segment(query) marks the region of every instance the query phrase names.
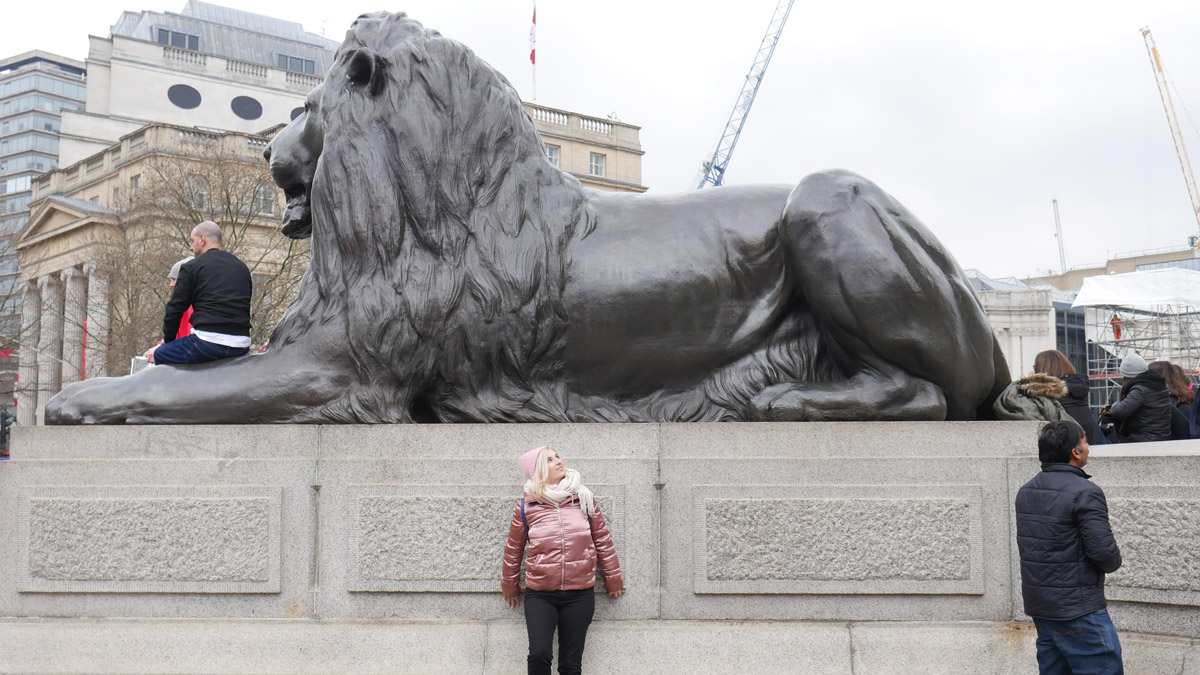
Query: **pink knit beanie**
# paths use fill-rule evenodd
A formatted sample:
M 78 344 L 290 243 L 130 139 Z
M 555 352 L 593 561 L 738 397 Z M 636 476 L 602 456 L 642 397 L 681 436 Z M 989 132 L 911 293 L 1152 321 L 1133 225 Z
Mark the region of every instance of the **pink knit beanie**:
M 549 449 L 549 446 L 541 446 L 523 454 L 519 459 L 519 466 L 522 472 L 527 479 L 532 479 L 536 467 L 536 463 L 539 455 L 542 451 Z

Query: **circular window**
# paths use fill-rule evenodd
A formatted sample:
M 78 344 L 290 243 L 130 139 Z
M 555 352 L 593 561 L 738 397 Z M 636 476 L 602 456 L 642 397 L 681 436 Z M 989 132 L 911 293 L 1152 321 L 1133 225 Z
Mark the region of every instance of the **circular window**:
M 238 96 L 233 99 L 231 103 L 231 110 L 239 117 L 246 120 L 255 120 L 262 116 L 262 106 L 258 101 L 250 97 L 242 96 Z
M 290 114 L 290 119 L 294 120 L 306 111 L 303 107 L 297 107 L 292 110 Z
M 168 98 L 175 106 L 185 109 L 193 109 L 198 107 L 201 103 L 201 95 L 197 90 L 190 86 L 182 84 L 172 85 L 168 90 Z

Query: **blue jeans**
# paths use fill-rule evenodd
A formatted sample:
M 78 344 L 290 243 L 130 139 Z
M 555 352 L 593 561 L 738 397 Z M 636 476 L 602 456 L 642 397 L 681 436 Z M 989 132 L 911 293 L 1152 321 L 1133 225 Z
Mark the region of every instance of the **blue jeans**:
M 1122 653 L 1117 633 L 1106 609 L 1102 610 L 1068 621 L 1033 618 L 1037 631 L 1037 658 L 1041 674 L 1064 675 L 1123 675 Z
M 194 335 L 189 335 L 160 345 L 154 352 L 154 360 L 156 364 L 193 364 L 244 355 L 248 353 L 249 348 L 235 348 L 205 341 L 198 338 Z

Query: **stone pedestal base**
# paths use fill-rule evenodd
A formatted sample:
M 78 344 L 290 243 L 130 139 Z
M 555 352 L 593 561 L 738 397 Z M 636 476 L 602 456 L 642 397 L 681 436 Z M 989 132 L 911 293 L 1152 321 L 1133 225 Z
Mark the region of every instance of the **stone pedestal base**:
M 409 673 L 416 675 L 480 673 L 486 675 L 525 674 L 526 634 L 521 620 L 468 621 L 202 620 L 0 620 L 0 673 L 47 674 L 97 673 L 162 675 L 191 673 L 310 674 Z M 590 675 L 676 675 L 680 673 L 763 673 L 844 674 L 999 675 L 1036 672 L 1035 631 L 1028 623 L 952 622 L 633 621 L 594 622 L 589 632 L 583 670 Z M 1200 648 L 1195 641 L 1125 633 L 1121 634 L 1127 673 L 1200 674 Z
M 521 672 L 526 644 L 520 615 L 504 606 L 499 591 L 501 553 L 522 483 L 515 458 L 530 448 L 550 443 L 594 491 L 614 534 L 629 592 L 617 601 L 600 595 L 587 653 L 588 672 L 989 673 L 1029 672 L 1035 668 L 1032 629 L 1023 616 L 1012 507 L 1015 491 L 1037 471 L 1034 422 L 797 424 L 16 427 L 10 461 L 0 463 L 0 596 L 0 672 Z M 1125 565 L 1106 580 L 1110 612 L 1125 644 L 1128 672 L 1200 674 L 1195 651 L 1200 635 L 1200 440 L 1093 448 L 1088 470 L 1105 490 Z

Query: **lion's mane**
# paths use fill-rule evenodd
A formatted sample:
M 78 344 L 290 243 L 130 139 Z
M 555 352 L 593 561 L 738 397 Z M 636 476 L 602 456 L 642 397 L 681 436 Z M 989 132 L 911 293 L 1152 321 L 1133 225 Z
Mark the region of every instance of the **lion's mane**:
M 539 136 L 510 83 L 468 48 L 400 14 L 372 14 L 358 18 L 338 52 L 320 104 L 326 139 L 312 185 L 313 240 L 311 264 L 296 301 L 272 337 L 272 345 L 298 340 L 315 325 L 345 322 L 346 345 L 357 372 L 369 374 L 350 384 L 354 391 L 324 411 L 326 417 L 360 422 L 547 419 L 565 416 L 565 390 L 553 373 L 534 371 L 560 361 L 565 320 L 562 302 L 565 254 L 571 240 L 586 233 L 588 215 L 580 183 L 548 162 Z M 337 73 L 360 50 L 371 50 L 384 70 L 377 92 L 367 91 Z

